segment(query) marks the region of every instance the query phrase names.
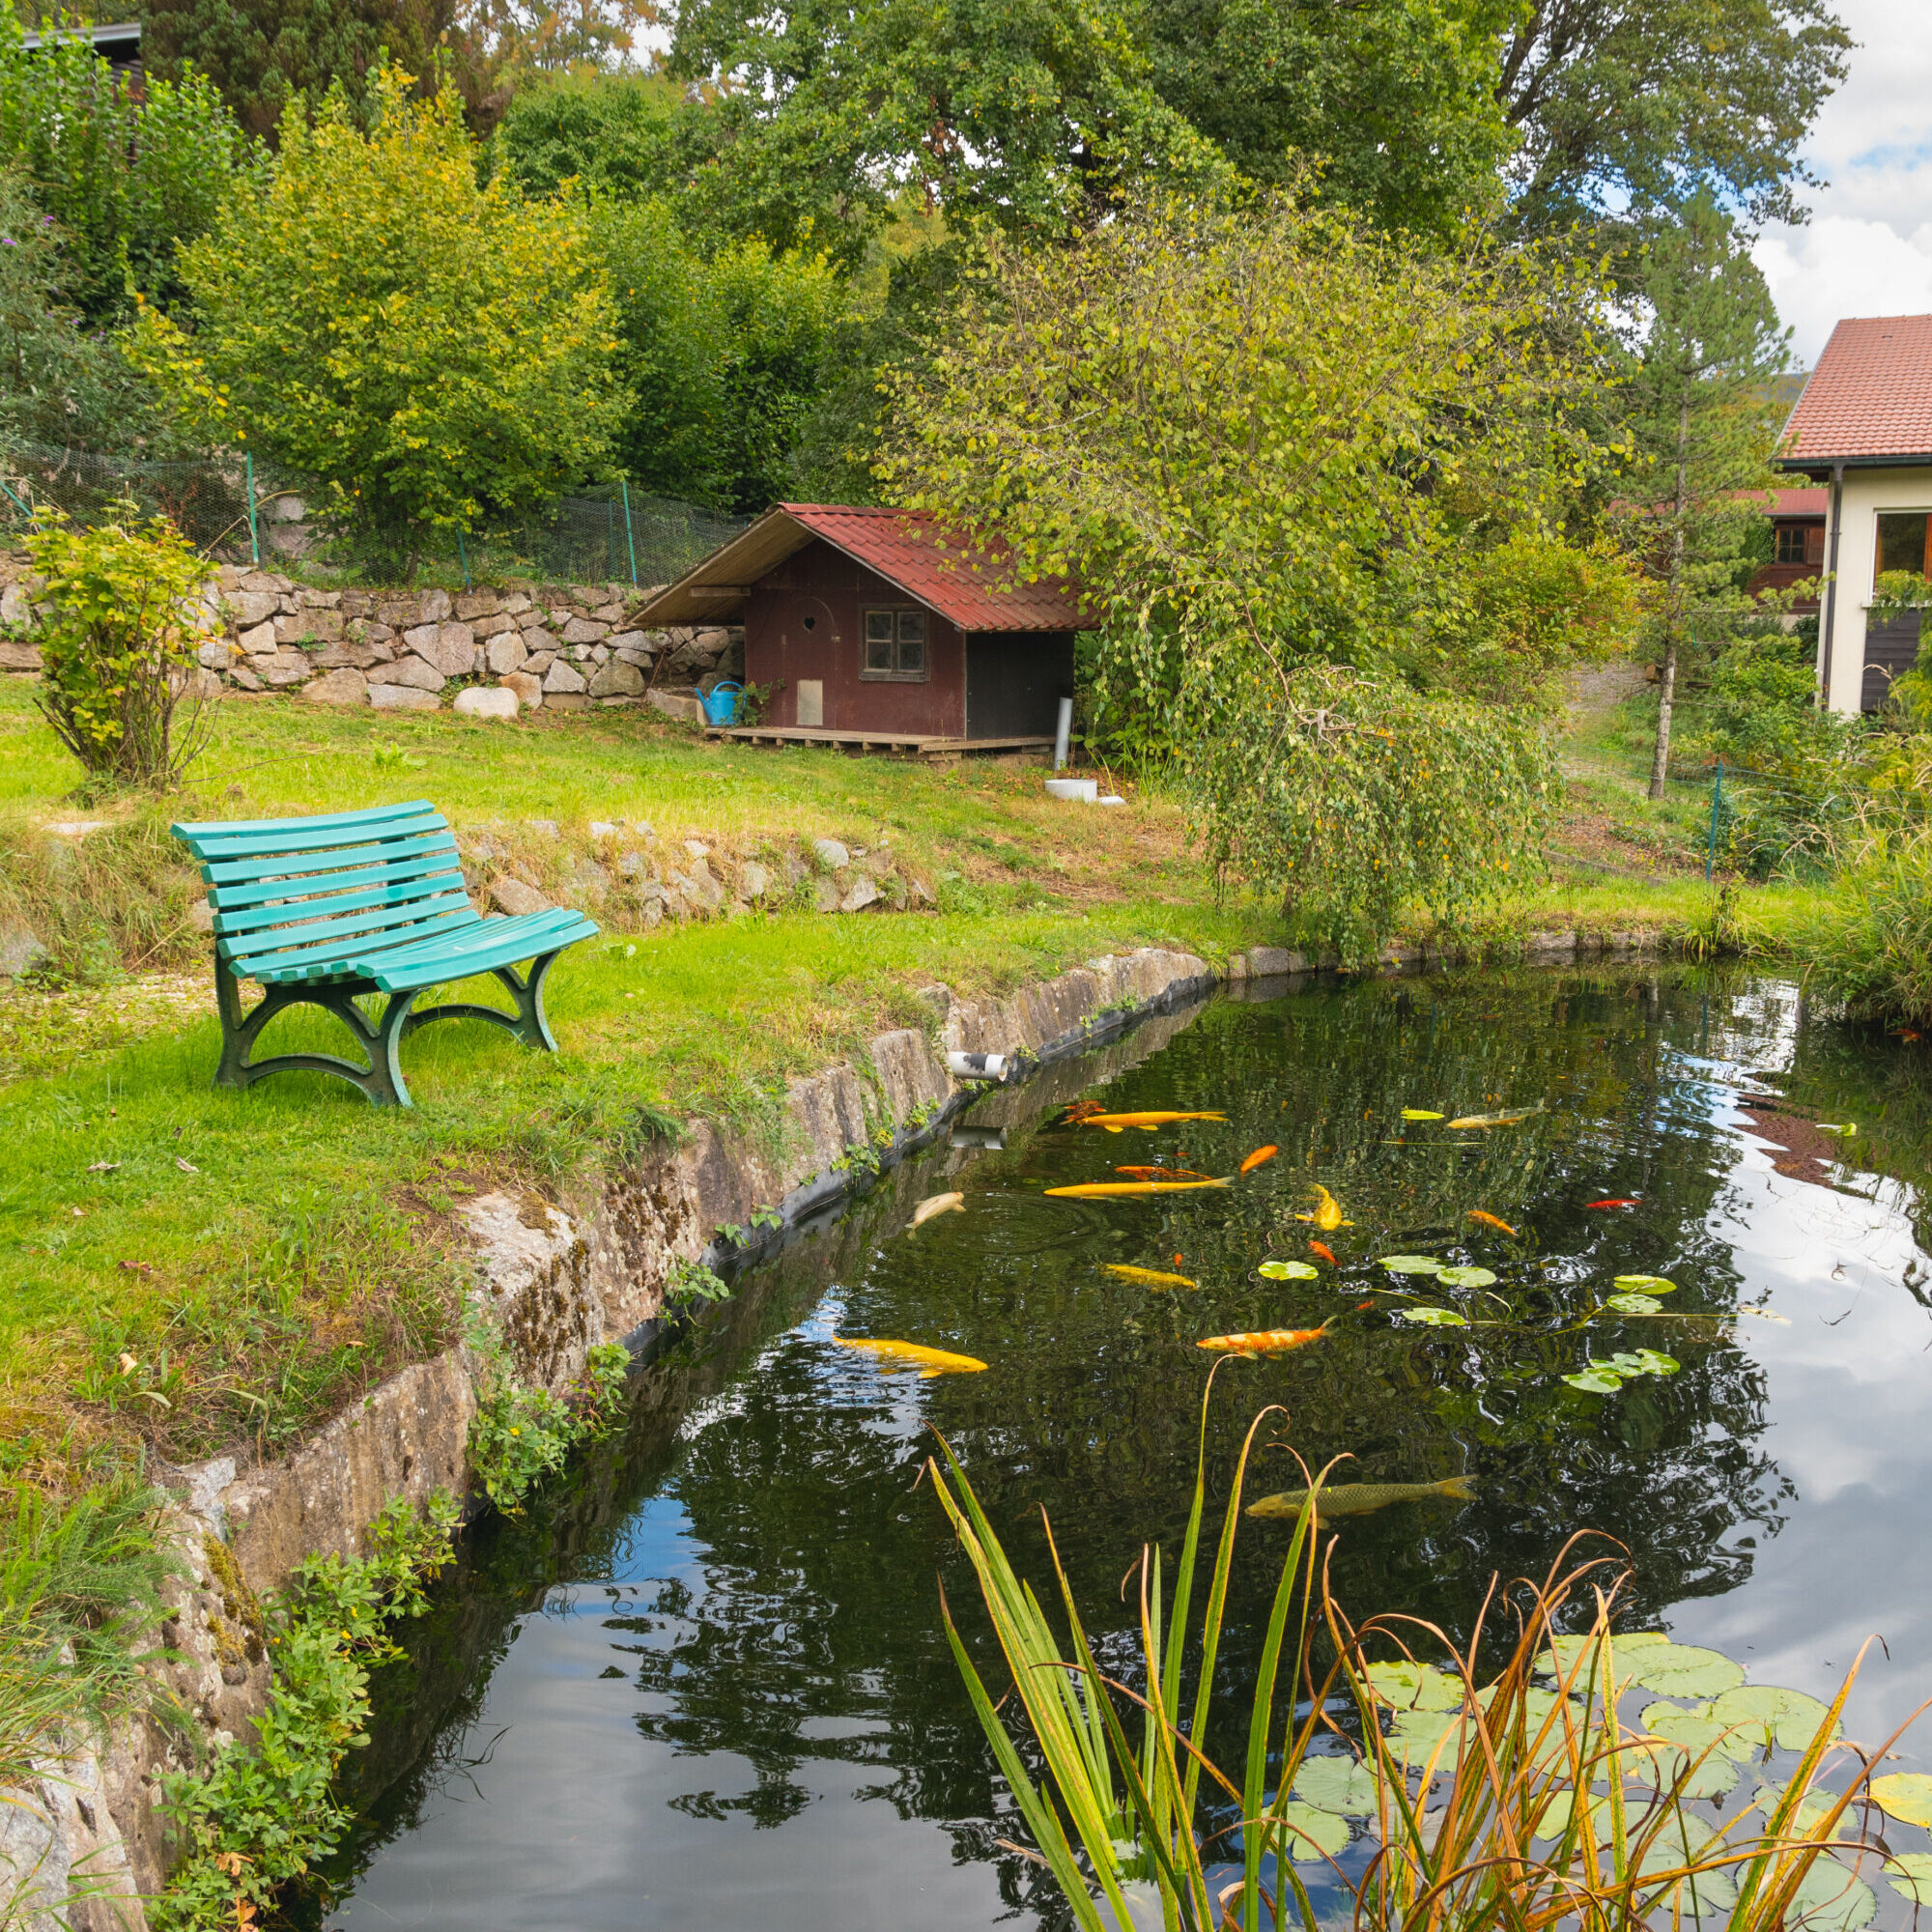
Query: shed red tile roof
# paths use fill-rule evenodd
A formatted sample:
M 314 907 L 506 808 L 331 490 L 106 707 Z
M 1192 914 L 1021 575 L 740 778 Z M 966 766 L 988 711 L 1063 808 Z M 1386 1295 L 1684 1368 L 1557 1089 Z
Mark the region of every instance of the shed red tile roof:
M 1838 322 L 1788 422 L 1780 461 L 1784 468 L 1920 458 L 1932 464 L 1932 314 L 1848 319 Z
M 1766 513 L 1774 518 L 1825 518 L 1829 512 L 1829 489 L 1817 488 L 1787 489 L 1749 494 L 1770 498 Z
M 1003 551 L 997 542 L 987 542 L 985 556 L 928 514 L 895 509 L 788 502 L 775 507 L 649 602 L 634 620 L 646 625 L 718 621 L 741 607 L 750 585 L 815 537 L 828 542 L 966 632 L 1041 632 L 1095 628 L 1096 618 L 1087 613 L 1079 586 L 1062 579 L 1007 586 L 998 562 Z

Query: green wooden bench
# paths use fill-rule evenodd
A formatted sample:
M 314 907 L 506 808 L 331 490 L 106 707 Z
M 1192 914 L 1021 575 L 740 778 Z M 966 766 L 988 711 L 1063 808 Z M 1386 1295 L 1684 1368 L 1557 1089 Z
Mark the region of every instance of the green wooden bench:
M 352 1080 L 375 1104 L 412 1105 L 396 1055 L 402 1036 L 432 1019 L 485 1019 L 504 1027 L 528 1046 L 557 1050 L 543 1009 L 543 980 L 561 951 L 600 929 L 581 914 L 565 908 L 512 918 L 483 918 L 466 895 L 456 846 L 444 817 L 421 800 L 369 810 L 298 818 L 175 824 L 170 830 L 192 851 L 208 888 L 216 938 L 215 974 L 224 1047 L 213 1084 L 242 1089 L 270 1073 L 308 1068 Z M 248 1052 L 273 1015 L 302 1002 L 320 1006 L 342 1019 L 363 1046 L 369 1066 L 328 1055 L 295 1053 L 250 1063 Z M 427 988 L 484 973 L 494 974 L 515 999 L 515 1014 L 483 1005 L 453 1002 L 415 1011 L 412 1002 Z M 244 1017 L 239 981 L 259 980 L 265 996 Z M 356 1002 L 378 993 L 388 997 L 380 1019 L 372 1019 Z M 522 978 L 513 967 L 531 962 Z

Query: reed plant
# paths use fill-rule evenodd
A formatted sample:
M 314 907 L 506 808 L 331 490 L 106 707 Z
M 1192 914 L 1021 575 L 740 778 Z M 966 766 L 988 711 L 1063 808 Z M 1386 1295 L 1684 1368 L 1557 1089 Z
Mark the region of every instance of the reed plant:
M 1084 1932 L 1266 1932 L 1337 1923 L 1337 1898 L 1358 1932 L 1616 1932 L 1722 1924 L 1727 1932 L 1776 1932 L 1802 1921 L 1848 1932 L 1870 1900 L 1855 1867 L 1889 1857 L 1874 1837 L 1868 1776 L 1899 1735 L 1868 1756 L 1838 1738 L 1856 1662 L 1829 1708 L 1794 1692 L 1741 1686 L 1743 1672 L 1715 1654 L 1614 1630 L 1622 1556 L 1582 1557 L 1573 1538 L 1541 1581 L 1492 1588 L 1463 1646 L 1424 1621 L 1390 1615 L 1354 1626 L 1332 1596 L 1320 1519 L 1321 1471 L 1293 1527 L 1247 1698 L 1246 1754 L 1226 1770 L 1208 1755 L 1209 1719 L 1250 1453 L 1272 1409 L 1250 1426 L 1224 1508 L 1200 1610 L 1209 1382 L 1190 1517 L 1170 1591 L 1159 1550 L 1145 1548 L 1138 1567 L 1140 1682 L 1133 1686 L 1100 1669 L 1047 1524 L 1065 1634 L 1013 1568 L 949 1445 L 927 1466 L 980 1588 L 1041 1773 L 1036 1779 L 942 1598 L 947 1631 L 970 1695 L 1035 1843 Z M 1724 1722 L 1726 1702 L 1647 1706 L 1662 1736 L 1621 1715 L 1625 1693 L 1667 1654 L 1688 1695 L 1702 1672 L 1733 1686 L 1739 1722 Z M 1796 1763 L 1717 1828 L 1690 1807 L 1735 1785 L 1740 1759 L 1769 1764 L 1778 1750 Z M 1816 1785 L 1834 1753 L 1857 1766 L 1842 1791 Z M 1296 1864 L 1326 1868 L 1321 1906 Z M 1193 1690 L 1183 1691 L 1182 1653 L 1192 1656 Z

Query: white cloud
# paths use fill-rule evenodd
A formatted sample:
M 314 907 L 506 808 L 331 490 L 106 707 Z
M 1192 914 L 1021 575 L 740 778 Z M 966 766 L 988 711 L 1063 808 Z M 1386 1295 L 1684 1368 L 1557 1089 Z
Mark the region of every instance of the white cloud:
M 1806 197 L 1813 213 L 1808 224 L 1769 229 L 1754 251 L 1785 323 L 1794 329 L 1794 354 L 1801 366 L 1810 366 L 1839 317 L 1932 311 L 1932 37 L 1924 32 L 1924 0 L 1839 0 L 1839 10 L 1856 42 L 1846 81 L 1822 109 L 1804 153 L 1809 167 L 1828 184 Z

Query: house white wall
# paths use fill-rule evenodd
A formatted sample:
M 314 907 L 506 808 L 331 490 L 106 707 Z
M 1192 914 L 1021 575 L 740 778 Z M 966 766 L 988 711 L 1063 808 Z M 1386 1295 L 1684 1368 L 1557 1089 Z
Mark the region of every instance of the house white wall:
M 1882 511 L 1932 511 L 1932 467 L 1915 468 L 1846 469 L 1842 490 L 1832 649 L 1831 687 L 1826 698 L 1830 710 L 1855 715 L 1860 709 L 1865 655 L 1866 613 L 1872 597 L 1876 566 L 1877 515 Z M 1828 524 L 1827 555 L 1829 564 L 1831 533 Z M 1821 660 L 1824 645 L 1821 622 Z

